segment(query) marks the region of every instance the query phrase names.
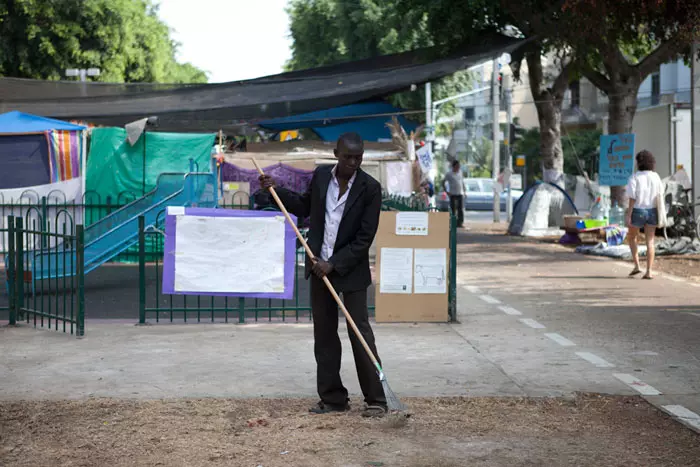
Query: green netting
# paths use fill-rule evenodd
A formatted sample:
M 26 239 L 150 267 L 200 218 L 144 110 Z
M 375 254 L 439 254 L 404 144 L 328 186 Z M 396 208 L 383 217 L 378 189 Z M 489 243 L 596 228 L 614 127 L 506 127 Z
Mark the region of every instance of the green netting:
M 86 191 L 99 194 L 100 199 L 105 200 L 109 196 L 114 201 L 129 195 L 138 197 L 154 188 L 159 174 L 167 172 L 189 172 L 190 159 L 194 160 L 197 171 L 210 172 L 211 151 L 216 134 L 198 134 L 145 132 L 132 147 L 126 139 L 126 131 L 122 128 L 94 128 L 92 133 L 87 165 Z M 144 141 L 145 143 L 145 179 L 144 175 Z

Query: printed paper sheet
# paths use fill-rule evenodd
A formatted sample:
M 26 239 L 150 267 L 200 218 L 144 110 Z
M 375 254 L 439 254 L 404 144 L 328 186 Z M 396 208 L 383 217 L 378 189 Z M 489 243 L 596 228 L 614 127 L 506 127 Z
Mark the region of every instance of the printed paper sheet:
M 174 288 L 175 292 L 227 293 L 280 293 L 284 291 L 285 249 L 285 225 L 283 216 L 267 217 L 228 217 L 176 216 L 176 240 L 177 250 L 175 254 Z
M 447 292 L 447 258 L 447 250 L 443 248 L 437 249 L 415 249 L 414 272 L 414 285 L 416 294 L 443 294 Z
M 427 212 L 402 211 L 397 213 L 396 218 L 396 235 L 414 235 L 427 236 L 428 234 L 429 217 Z
M 381 248 L 380 273 L 380 293 L 401 294 L 412 294 L 412 277 L 413 249 L 409 248 Z

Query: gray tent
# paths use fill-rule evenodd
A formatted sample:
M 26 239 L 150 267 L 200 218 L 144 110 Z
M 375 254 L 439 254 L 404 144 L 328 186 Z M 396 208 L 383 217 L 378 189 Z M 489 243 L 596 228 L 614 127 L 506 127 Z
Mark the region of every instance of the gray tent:
M 512 218 L 508 230 L 508 234 L 523 236 L 538 236 L 557 235 L 564 224 L 564 216 L 578 214 L 576 207 L 567 193 L 561 188 L 555 184 L 538 182 L 526 190 L 514 207 Z

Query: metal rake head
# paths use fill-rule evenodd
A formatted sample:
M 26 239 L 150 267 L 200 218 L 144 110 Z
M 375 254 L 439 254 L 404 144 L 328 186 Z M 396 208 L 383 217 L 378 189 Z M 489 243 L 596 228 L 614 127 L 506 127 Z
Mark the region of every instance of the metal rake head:
M 387 407 L 390 412 L 404 412 L 408 410 L 407 406 L 399 400 L 399 399 L 396 395 L 391 389 L 385 377 L 380 380 L 381 381 L 383 389 L 387 402 Z

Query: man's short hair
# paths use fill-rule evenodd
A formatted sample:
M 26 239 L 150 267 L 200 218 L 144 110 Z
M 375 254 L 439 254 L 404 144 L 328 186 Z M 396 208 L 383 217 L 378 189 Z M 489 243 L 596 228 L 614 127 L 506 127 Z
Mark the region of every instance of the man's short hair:
M 337 141 L 336 149 L 340 149 L 342 145 L 342 147 L 349 148 L 358 148 L 364 152 L 364 143 L 362 137 L 358 133 L 354 132 L 347 132 L 340 135 Z
M 452 163 L 452 167 L 455 168 L 459 166 L 460 164 L 461 163 L 457 160 L 453 160 Z

